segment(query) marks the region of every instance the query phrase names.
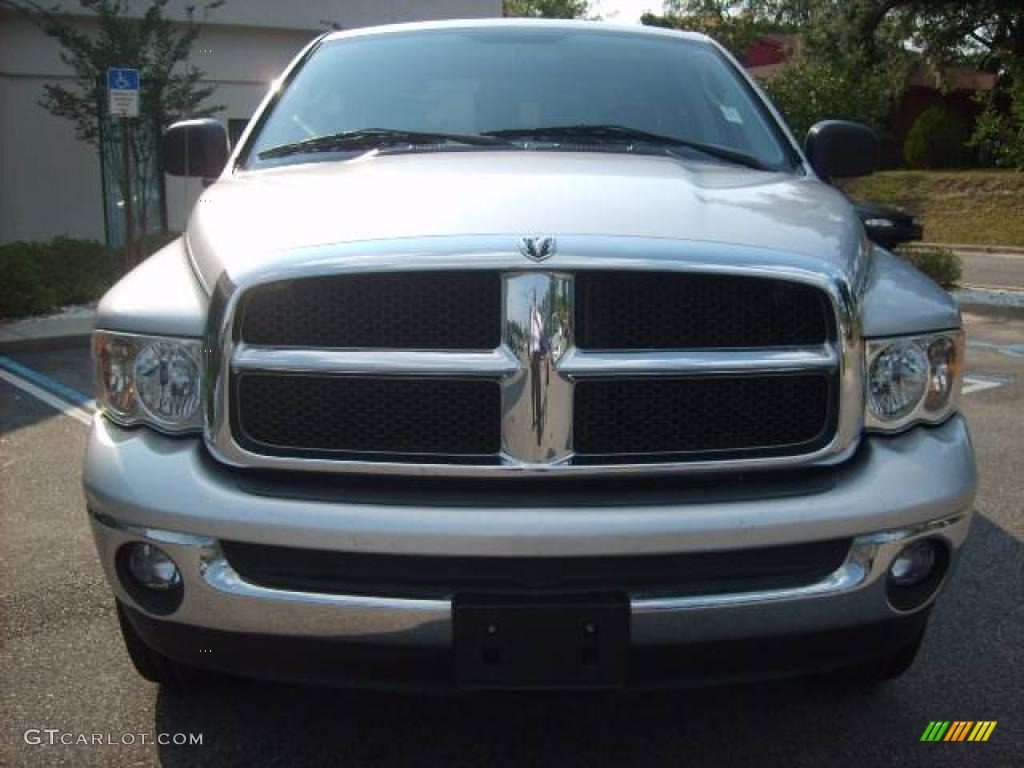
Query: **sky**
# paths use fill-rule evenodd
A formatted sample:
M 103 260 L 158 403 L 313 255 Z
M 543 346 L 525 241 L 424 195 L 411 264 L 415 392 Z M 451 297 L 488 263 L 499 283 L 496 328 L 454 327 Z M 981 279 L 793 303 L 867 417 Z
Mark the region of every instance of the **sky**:
M 640 16 L 646 11 L 661 12 L 662 0 L 592 0 L 592 7 L 604 20 L 617 23 L 639 23 Z

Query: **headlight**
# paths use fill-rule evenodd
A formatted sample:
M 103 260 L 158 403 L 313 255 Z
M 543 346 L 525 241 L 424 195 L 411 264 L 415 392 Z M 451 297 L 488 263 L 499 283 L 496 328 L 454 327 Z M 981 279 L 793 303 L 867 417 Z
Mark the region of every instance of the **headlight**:
M 894 228 L 896 225 L 893 220 L 882 218 L 871 218 L 864 221 L 865 226 L 876 228 Z
M 199 431 L 202 427 L 201 396 L 202 388 L 200 342 L 195 340 L 113 333 L 99 331 L 94 334 L 93 343 L 97 402 L 105 414 L 115 422 L 124 425 L 144 423 L 167 432 Z
M 905 416 L 917 407 L 928 385 L 928 361 L 925 353 L 915 342 L 897 342 L 882 349 L 871 362 L 869 368 L 869 406 L 872 412 L 882 420 L 893 421 Z
M 936 423 L 943 420 L 956 410 L 962 381 L 962 364 L 964 349 L 964 335 L 961 331 L 920 336 L 868 341 L 866 349 L 867 360 L 866 425 L 869 429 L 892 432 L 918 422 Z

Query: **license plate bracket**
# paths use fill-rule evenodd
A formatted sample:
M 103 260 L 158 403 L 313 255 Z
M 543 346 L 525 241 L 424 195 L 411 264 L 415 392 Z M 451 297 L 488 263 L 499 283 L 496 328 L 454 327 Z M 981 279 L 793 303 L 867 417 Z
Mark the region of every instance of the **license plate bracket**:
M 626 595 L 564 596 L 549 598 L 506 596 L 469 596 L 456 597 L 453 610 L 454 644 L 457 680 L 462 687 L 477 688 L 619 687 L 627 681 L 629 658 L 629 604 Z

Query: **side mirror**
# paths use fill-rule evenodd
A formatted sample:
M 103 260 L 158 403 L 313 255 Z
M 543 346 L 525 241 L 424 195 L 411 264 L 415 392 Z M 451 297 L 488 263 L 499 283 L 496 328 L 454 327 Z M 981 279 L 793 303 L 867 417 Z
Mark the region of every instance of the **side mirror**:
M 826 182 L 834 178 L 852 177 L 869 175 L 879 168 L 880 142 L 877 133 L 869 127 L 859 123 L 835 120 L 827 120 L 814 124 L 808 132 L 805 142 L 805 154 L 817 174 Z
M 213 178 L 220 175 L 229 157 L 229 144 L 227 132 L 220 122 L 211 118 L 205 118 L 176 122 L 166 130 L 163 139 L 164 166 L 166 173 L 176 176 Z

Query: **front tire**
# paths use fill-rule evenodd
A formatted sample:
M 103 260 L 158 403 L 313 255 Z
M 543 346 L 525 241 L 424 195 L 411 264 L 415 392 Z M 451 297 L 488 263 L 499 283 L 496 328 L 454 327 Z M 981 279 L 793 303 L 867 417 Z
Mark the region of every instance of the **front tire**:
M 127 652 L 138 674 L 148 681 L 169 687 L 180 689 L 194 688 L 210 681 L 214 677 L 195 668 L 175 661 L 149 647 L 131 624 L 123 604 L 118 600 L 116 604 L 117 617 Z
M 912 665 L 922 645 L 926 629 L 923 625 L 913 638 L 900 648 L 885 655 L 859 663 L 841 670 L 841 674 L 844 678 L 868 684 L 878 684 L 897 679 L 903 675 Z

